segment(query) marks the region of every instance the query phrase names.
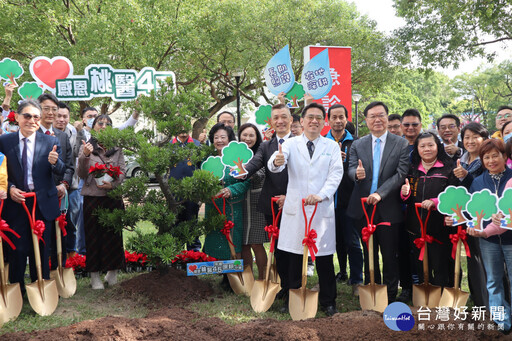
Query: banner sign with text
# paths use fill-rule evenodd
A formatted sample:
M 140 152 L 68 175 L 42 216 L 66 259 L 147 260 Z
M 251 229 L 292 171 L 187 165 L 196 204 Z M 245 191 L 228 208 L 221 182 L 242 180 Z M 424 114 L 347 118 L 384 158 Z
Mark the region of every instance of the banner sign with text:
M 187 276 L 195 276 L 217 274 L 243 272 L 244 268 L 242 259 L 238 259 L 236 260 L 222 260 L 206 262 L 188 263 L 187 266 Z

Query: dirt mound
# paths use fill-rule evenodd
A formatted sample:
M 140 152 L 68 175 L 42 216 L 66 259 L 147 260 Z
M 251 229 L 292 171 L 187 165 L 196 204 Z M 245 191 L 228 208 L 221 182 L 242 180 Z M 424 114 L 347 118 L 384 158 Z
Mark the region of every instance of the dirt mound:
M 187 304 L 193 301 L 205 299 L 213 294 L 213 290 L 208 283 L 200 280 L 196 277 L 188 277 L 184 271 L 174 269 L 170 268 L 168 272 L 164 274 L 155 271 L 135 277 L 120 284 L 128 295 L 141 295 L 148 298 L 151 304 L 158 306 L 179 306 Z

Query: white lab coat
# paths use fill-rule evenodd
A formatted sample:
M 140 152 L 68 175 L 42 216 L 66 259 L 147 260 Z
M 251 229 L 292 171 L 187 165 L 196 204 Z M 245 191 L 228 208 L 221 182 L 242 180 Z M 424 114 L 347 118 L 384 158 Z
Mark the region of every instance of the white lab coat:
M 267 167 L 272 172 L 281 172 L 288 164 L 288 184 L 280 228 L 280 233 L 277 245 L 278 249 L 296 254 L 303 254 L 303 248 L 302 241 L 305 236 L 305 222 L 302 207 L 302 199 L 311 194 L 316 194 L 322 198 L 312 222 L 311 228 L 316 230 L 318 236 L 316 242 L 318 250 L 317 256 L 322 256 L 334 254 L 336 247 L 334 204 L 334 195 L 337 190 L 343 176 L 343 167 L 340 149 L 339 145 L 334 141 L 321 136 L 315 142 L 315 150 L 311 160 L 306 144 L 308 140 L 304 134 L 285 141 L 282 145 L 282 151 L 285 157 L 285 165 L 277 168 L 273 162 L 278 152 L 277 151 L 270 157 Z M 314 209 L 314 205 L 306 206 L 306 213 L 309 220 Z

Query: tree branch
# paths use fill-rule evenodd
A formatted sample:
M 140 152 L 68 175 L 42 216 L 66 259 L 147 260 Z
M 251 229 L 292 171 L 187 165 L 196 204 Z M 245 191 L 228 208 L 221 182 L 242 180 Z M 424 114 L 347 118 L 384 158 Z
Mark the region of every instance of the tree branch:
M 497 39 L 490 41 L 485 41 L 472 44 L 468 44 L 460 45 L 465 48 L 470 48 L 479 46 L 483 46 L 499 42 L 503 41 L 512 40 L 512 37 L 505 37 Z

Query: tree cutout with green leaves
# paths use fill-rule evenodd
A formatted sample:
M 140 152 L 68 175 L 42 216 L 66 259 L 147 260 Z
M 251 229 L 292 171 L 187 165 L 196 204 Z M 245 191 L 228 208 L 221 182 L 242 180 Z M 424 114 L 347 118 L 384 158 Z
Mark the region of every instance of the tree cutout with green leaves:
M 266 125 L 270 128 L 272 127 L 271 122 L 271 110 L 272 106 L 270 105 L 260 105 L 258 109 L 255 114 L 256 118 L 256 123 L 260 125 Z
M 233 176 L 239 176 L 247 173 L 243 165 L 248 163 L 253 156 L 253 153 L 246 143 L 242 142 L 232 141 L 227 146 L 223 148 L 222 153 L 222 163 L 228 167 L 232 167 L 237 166 L 229 173 Z
M 438 210 L 439 212 L 452 217 L 454 221 L 454 226 L 462 224 L 467 220 L 463 213 L 469 200 L 471 199 L 471 195 L 470 195 L 465 187 L 448 186 L 445 190 L 438 195 L 439 204 L 438 205 Z
M 473 221 L 468 222 L 468 227 L 472 227 L 478 230 L 482 230 L 482 220 L 488 220 L 492 218 L 492 214 L 496 214 L 498 210 L 497 205 L 497 197 L 493 194 L 487 189 L 484 189 L 480 191 L 473 193 L 471 198 L 467 204 L 466 209 L 467 213 L 473 218 Z M 474 219 L 476 218 L 476 224 Z
M 500 210 L 505 216 L 505 217 L 501 222 L 501 227 L 504 228 L 508 229 L 512 229 L 512 188 L 509 188 L 504 191 L 502 196 L 499 200 L 498 203 L 498 207 Z
M 225 165 L 223 164 L 220 156 L 209 156 L 201 165 L 201 170 L 206 170 L 210 172 L 221 180 L 225 177 L 224 176 Z
M 17 86 L 15 79 L 20 77 L 24 72 L 22 67 L 18 61 L 17 60 L 13 60 L 9 58 L 4 58 L 0 63 L 0 78 L 2 78 L 10 81 L 10 83 L 16 86 Z
M 292 101 L 293 104 L 292 104 L 291 108 L 299 108 L 298 101 L 302 99 L 305 94 L 304 88 L 302 84 L 296 82 L 293 86 L 288 92 L 285 97 L 286 98 Z
M 18 89 L 18 93 L 22 99 L 36 99 L 43 93 L 43 89 L 35 82 L 24 82 L 20 88 Z

